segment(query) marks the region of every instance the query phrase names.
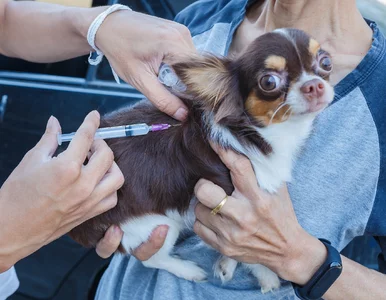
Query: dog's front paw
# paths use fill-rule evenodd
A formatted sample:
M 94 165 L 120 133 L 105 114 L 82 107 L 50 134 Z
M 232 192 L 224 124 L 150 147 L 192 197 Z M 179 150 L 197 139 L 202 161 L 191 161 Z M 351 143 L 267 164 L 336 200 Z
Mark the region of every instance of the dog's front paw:
M 263 295 L 264 294 L 275 290 L 280 288 L 281 285 L 279 277 L 274 273 L 266 273 L 264 277 L 259 278 L 259 283 L 261 287 L 261 291 Z
M 277 274 L 272 271 L 268 268 L 262 265 L 258 264 L 249 264 L 243 263 L 243 267 L 244 266 L 251 271 L 258 281 L 259 284 L 261 288 L 261 292 L 264 294 L 266 293 L 274 290 L 280 288 L 281 284 L 280 280 Z
M 232 279 L 236 268 L 237 266 L 237 261 L 234 260 L 230 258 L 223 256 L 217 260 L 217 261 L 214 268 L 214 273 L 215 277 L 220 278 L 222 282 L 223 283 L 224 283 Z
M 207 273 L 195 263 L 190 261 L 184 260 L 180 261 L 182 262 L 180 268 L 176 273 L 176 275 L 190 281 L 199 282 L 205 282 L 207 279 Z

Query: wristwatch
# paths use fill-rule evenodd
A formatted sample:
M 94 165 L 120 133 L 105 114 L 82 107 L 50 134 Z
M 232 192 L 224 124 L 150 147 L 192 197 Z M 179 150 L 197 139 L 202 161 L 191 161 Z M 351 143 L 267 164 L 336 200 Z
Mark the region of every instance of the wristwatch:
M 321 299 L 321 298 L 338 278 L 342 272 L 342 262 L 340 254 L 331 244 L 331 242 L 325 239 L 318 239 L 326 246 L 328 253 L 327 258 L 320 268 L 316 271 L 312 278 L 304 286 L 300 286 L 294 283 L 292 283 L 295 293 L 297 297 L 303 300 L 308 300 Z

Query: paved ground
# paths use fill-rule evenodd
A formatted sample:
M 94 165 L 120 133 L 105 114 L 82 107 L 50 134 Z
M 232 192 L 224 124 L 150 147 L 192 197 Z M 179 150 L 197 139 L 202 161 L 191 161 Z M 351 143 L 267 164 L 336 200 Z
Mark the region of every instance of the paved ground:
M 384 34 L 386 34 L 386 0 L 356 0 L 357 4 L 363 16 L 377 22 Z

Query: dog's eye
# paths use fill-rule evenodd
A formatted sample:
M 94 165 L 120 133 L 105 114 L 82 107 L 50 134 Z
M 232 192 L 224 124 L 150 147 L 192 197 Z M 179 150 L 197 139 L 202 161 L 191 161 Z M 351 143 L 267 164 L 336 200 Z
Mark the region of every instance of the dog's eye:
M 332 63 L 330 57 L 326 56 L 324 57 L 322 57 L 319 62 L 320 67 L 324 70 L 330 72 L 332 69 Z
M 262 89 L 265 91 L 272 91 L 276 89 L 276 88 L 280 86 L 280 79 L 278 76 L 272 75 L 264 75 L 260 80 L 259 84 L 260 84 L 261 89 Z

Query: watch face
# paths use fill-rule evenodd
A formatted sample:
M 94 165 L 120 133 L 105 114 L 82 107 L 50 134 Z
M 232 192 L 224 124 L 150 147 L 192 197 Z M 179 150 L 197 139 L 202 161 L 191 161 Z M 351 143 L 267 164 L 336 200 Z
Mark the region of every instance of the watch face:
M 330 264 L 330 268 L 335 268 L 342 269 L 342 265 L 338 262 L 333 262 Z
M 330 267 L 319 279 L 315 284 L 312 289 L 310 293 L 311 299 L 320 299 L 326 292 L 336 280 L 340 275 L 342 271 L 342 265 L 338 262 L 333 262 L 329 265 Z

